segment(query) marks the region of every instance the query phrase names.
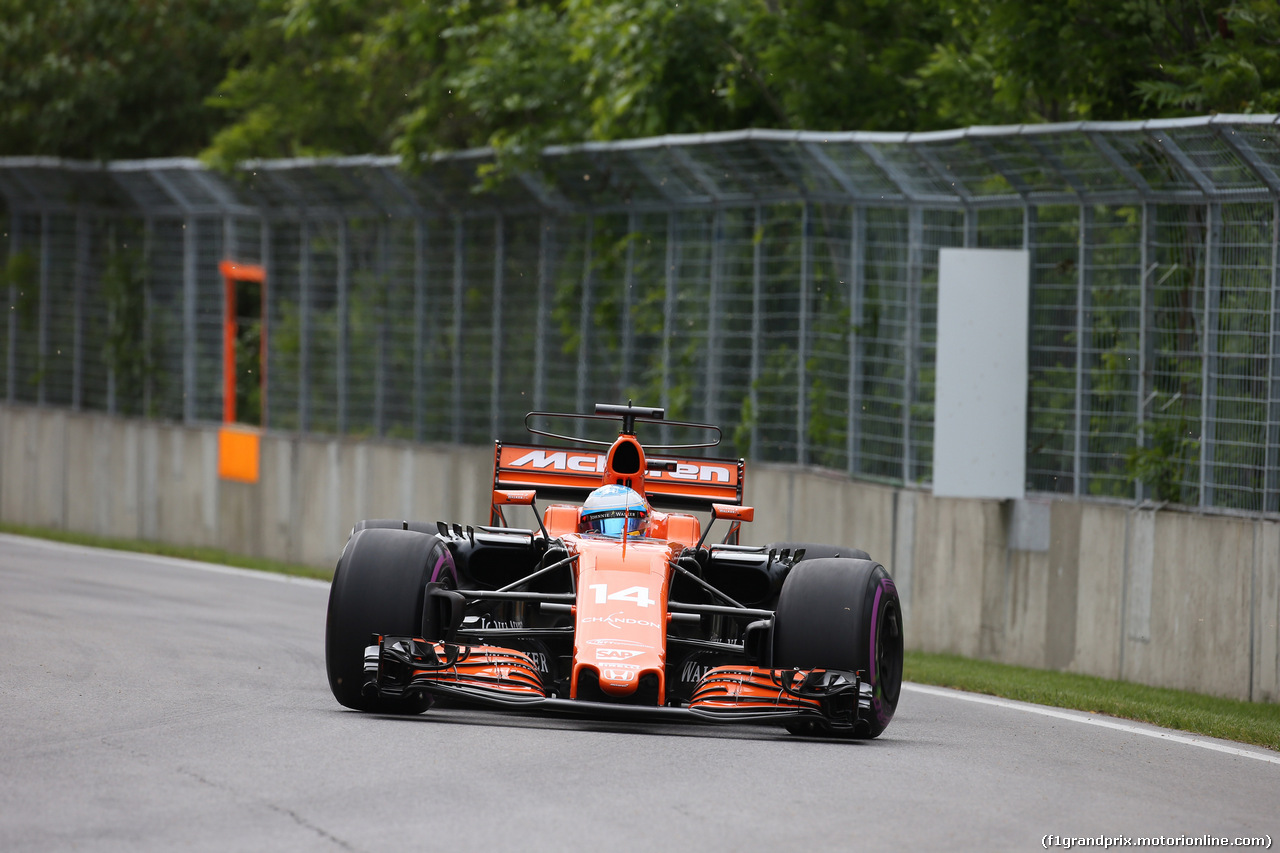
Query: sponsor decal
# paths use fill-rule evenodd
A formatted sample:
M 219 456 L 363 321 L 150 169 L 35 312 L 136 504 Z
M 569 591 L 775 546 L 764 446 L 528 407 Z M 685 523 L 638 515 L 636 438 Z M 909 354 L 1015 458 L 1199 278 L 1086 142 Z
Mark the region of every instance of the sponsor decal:
M 524 652 L 533 663 L 538 670 L 543 673 L 550 673 L 547 656 L 545 653 L 533 651 Z
M 563 471 L 600 474 L 605 471 L 606 458 L 604 454 L 540 449 L 531 449 L 523 455 L 504 464 L 504 468 L 515 469 Z M 697 464 L 678 461 L 676 470 L 671 472 L 653 471 L 644 474 L 647 479 L 670 479 L 708 484 L 732 484 L 735 480 L 735 468 L 719 464 Z
M 695 683 L 700 682 L 707 672 L 714 668 L 711 664 L 700 663 L 696 661 L 686 661 L 683 666 L 680 673 L 680 680 L 689 683 Z
M 505 621 L 489 619 L 486 615 L 479 618 L 479 629 L 516 629 L 525 627 L 522 621 L 518 620 Z
M 585 641 L 589 645 L 633 646 L 643 648 L 652 648 L 652 646 L 632 640 L 622 639 L 592 639 Z
M 616 662 L 610 661 L 607 665 L 610 668 L 616 669 L 639 670 L 641 665 Z
M 693 652 L 682 662 L 679 674 L 679 681 L 688 684 L 698 684 L 711 669 L 724 665 L 725 661 L 724 656 L 716 653 L 700 652 Z
M 549 452 L 540 449 L 532 451 L 509 463 L 508 467 L 515 468 L 549 469 L 560 471 L 566 470 L 587 473 L 603 473 L 605 469 L 605 456 L 597 454 L 570 454 L 566 451 L 557 451 Z
M 644 654 L 641 650 L 602 648 L 596 650 L 596 659 L 618 661 L 625 660 Z
M 731 469 L 726 466 L 718 465 L 696 465 L 682 462 L 677 464 L 677 469 L 673 472 L 666 472 L 666 476 L 677 480 L 726 483 L 731 483 Z M 645 477 L 662 477 L 664 472 L 647 472 Z
M 587 617 L 580 620 L 582 624 L 606 624 L 617 630 L 622 630 L 629 626 L 657 628 L 657 624 L 648 620 L 623 617 L 621 611 L 617 611 L 606 616 L 599 616 Z

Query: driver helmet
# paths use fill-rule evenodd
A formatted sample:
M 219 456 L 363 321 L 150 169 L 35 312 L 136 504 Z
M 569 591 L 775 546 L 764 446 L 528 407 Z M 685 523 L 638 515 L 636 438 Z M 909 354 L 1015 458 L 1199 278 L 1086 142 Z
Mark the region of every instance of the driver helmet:
M 579 532 L 621 538 L 624 532 L 631 537 L 643 537 L 648 529 L 650 518 L 650 507 L 642 496 L 628 487 L 616 484 L 603 486 L 593 491 L 585 501 L 580 514 Z

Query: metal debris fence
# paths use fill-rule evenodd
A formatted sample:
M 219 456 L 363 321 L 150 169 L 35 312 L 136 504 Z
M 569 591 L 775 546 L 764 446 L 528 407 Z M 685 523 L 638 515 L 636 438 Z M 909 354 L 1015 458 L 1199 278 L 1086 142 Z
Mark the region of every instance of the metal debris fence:
M 222 412 L 222 258 L 261 264 L 267 269 L 267 350 L 262 421 L 271 428 L 475 444 L 520 435 L 528 409 L 584 410 L 594 402 L 628 399 L 725 426 L 727 453 L 836 469 L 890 483 L 928 483 L 931 475 L 937 256 L 943 246 L 1028 248 L 1032 289 L 1027 460 L 1028 490 L 1280 513 L 1280 306 L 1276 281 L 1280 196 L 1280 141 L 1275 116 L 1218 116 L 1185 120 L 980 128 L 920 134 L 749 131 L 557 147 L 485 184 L 475 174 L 494 154 L 482 151 L 435 157 L 408 171 L 390 157 L 255 162 L 228 177 L 185 159 L 90 164 L 34 158 L 0 158 L 4 237 L 0 250 L 8 310 L 0 329 L 0 399 L 188 421 L 219 420 Z

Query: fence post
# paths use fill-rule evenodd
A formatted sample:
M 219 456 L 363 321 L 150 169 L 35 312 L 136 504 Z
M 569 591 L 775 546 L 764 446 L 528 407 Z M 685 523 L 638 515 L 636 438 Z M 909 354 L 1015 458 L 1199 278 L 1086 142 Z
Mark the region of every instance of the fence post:
M 501 419 L 501 384 L 502 380 L 503 300 L 505 256 L 505 218 L 500 214 L 495 216 L 494 229 L 494 260 L 491 353 L 492 370 L 491 379 L 490 414 L 490 436 L 497 438 Z
M 37 346 L 37 403 L 42 406 L 46 403 L 46 375 L 48 343 L 49 308 L 49 294 L 51 266 L 51 217 L 49 213 L 41 212 L 41 245 L 39 259 L 39 284 Z
M 388 304 L 390 297 L 390 284 L 388 272 L 389 230 L 385 217 L 381 217 L 377 220 L 375 237 L 377 255 L 375 263 L 377 278 L 375 301 L 375 313 L 377 329 L 375 373 L 374 382 L 374 434 L 381 439 L 385 434 L 385 411 L 387 344 L 388 332 L 387 324 Z
M 712 241 L 710 262 L 707 318 L 707 355 L 706 360 L 704 420 L 708 423 L 718 423 L 719 374 L 719 341 L 718 328 L 719 298 L 722 282 L 724 211 L 717 207 L 712 216 Z
M 197 387 L 196 356 L 198 276 L 197 263 L 198 245 L 197 241 L 198 219 L 188 215 L 184 221 L 183 314 L 184 339 L 183 346 L 183 371 L 184 379 L 183 412 L 184 423 L 191 424 L 196 420 Z
M 427 226 L 420 213 L 414 215 L 413 308 L 413 320 L 414 336 L 413 340 L 412 389 L 411 397 L 413 434 L 415 441 L 423 442 L 425 429 L 423 415 L 425 383 L 424 361 L 426 353 L 426 256 Z
M 850 327 L 849 332 L 849 355 L 847 397 L 846 460 L 848 474 L 853 475 L 860 471 L 860 437 L 859 432 L 861 408 L 860 377 L 863 358 L 862 324 L 863 320 L 863 285 L 865 272 L 866 209 L 855 205 L 851 210 L 851 250 L 849 284 Z
M 759 430 L 760 414 L 758 391 L 758 383 L 761 367 L 761 349 L 763 328 L 762 305 L 762 250 L 765 218 L 762 206 L 756 205 L 753 212 L 752 301 L 752 327 L 749 392 L 751 411 L 750 440 L 750 455 L 753 460 L 761 458 L 759 447 Z
M 632 314 L 635 278 L 634 273 L 634 261 L 635 245 L 638 229 L 638 216 L 633 212 L 628 215 L 622 310 L 622 365 L 619 380 L 620 397 L 627 396 L 633 380 L 631 363 L 634 357 L 634 331 L 632 327 Z
M 337 344 L 335 369 L 336 377 L 336 433 L 341 435 L 347 432 L 347 384 L 348 352 L 348 302 L 349 280 L 349 239 L 347 218 L 343 217 L 338 220 L 336 319 Z
M 1028 254 L 1028 285 L 1029 289 L 1028 300 L 1028 378 L 1027 399 L 1028 403 L 1027 428 L 1029 434 L 1033 424 L 1030 408 L 1033 403 L 1033 397 L 1031 391 L 1032 374 L 1034 369 L 1031 358 L 1035 327 L 1034 323 L 1036 306 L 1035 301 L 1036 266 L 1035 261 L 1035 231 L 1038 224 L 1038 209 L 1035 205 L 1023 203 L 1023 224 L 1022 247 Z M 1025 448 L 1025 469 L 1029 477 L 1032 468 L 1030 455 Z
M 90 227 L 86 213 L 82 210 L 77 212 L 75 219 L 76 237 L 75 262 L 73 274 L 73 285 L 74 289 L 73 306 L 72 386 L 71 401 L 72 409 L 78 411 L 82 408 L 83 370 L 84 297 L 90 261 Z
M 7 312 L 6 375 L 6 401 L 11 404 L 15 401 L 15 389 L 17 342 L 17 312 L 15 308 L 17 300 L 17 285 L 12 279 L 8 286 Z M 10 214 L 9 257 L 10 262 L 21 250 L 20 230 L 21 224 L 20 215 L 15 208 Z
M 676 303 L 676 267 L 677 259 L 676 220 L 678 215 L 677 211 L 668 211 L 667 218 L 666 261 L 662 357 L 662 383 L 661 400 L 662 406 L 667 412 L 668 419 L 672 416 L 671 379 L 672 372 L 671 357 L 671 340 L 674 330 Z M 664 426 L 662 430 L 664 443 L 670 441 L 670 429 Z
M 153 327 L 152 323 L 154 308 L 152 281 L 153 258 L 155 246 L 154 219 L 149 216 L 144 219 L 143 248 L 144 340 L 146 349 L 145 362 L 147 366 L 143 388 L 143 414 L 147 417 L 153 417 L 153 377 L 156 365 L 153 361 L 154 354 Z M 108 411 L 114 415 L 116 403 L 115 399 L 114 376 L 108 373 Z
M 463 373 L 462 369 L 463 319 L 465 288 L 464 245 L 464 220 L 459 214 L 454 222 L 453 315 L 452 319 L 451 374 L 451 440 L 456 444 L 462 442 L 462 393 Z
M 225 259 L 237 262 L 241 260 L 239 253 L 237 236 L 234 217 L 230 215 L 224 215 L 222 219 L 222 251 L 220 260 Z M 226 359 L 219 357 L 219 363 L 223 374 L 219 383 L 219 388 L 223 390 L 224 396 L 230 379 L 232 389 L 238 388 L 239 378 L 236 374 L 235 358 L 233 354 L 231 377 L 226 376 L 227 368 Z M 224 324 L 230 321 L 236 320 L 237 306 L 234 301 L 228 306 L 225 296 L 220 301 L 224 312 L 230 312 L 231 316 L 223 316 L 219 328 L 225 328 Z M 219 281 L 219 294 L 225 285 Z
M 299 289 L 299 314 L 300 320 L 299 339 L 298 402 L 298 430 L 304 434 L 309 431 L 309 373 L 310 351 L 311 304 L 310 221 L 303 218 L 300 229 Z
M 970 206 L 966 205 L 963 210 L 963 248 L 977 248 L 977 211 Z
M 117 415 L 117 378 L 114 364 L 106 363 L 106 410 L 109 415 Z M 117 251 L 117 233 L 112 226 L 108 239 L 111 255 Z M 114 322 L 114 311 L 109 304 L 105 310 L 108 329 Z M 144 236 L 144 252 L 149 252 Z M 147 329 L 147 340 L 150 340 L 148 324 Z M 149 315 L 145 321 L 149 323 Z M 148 391 L 150 382 L 148 377 Z
M 917 350 L 919 335 L 920 312 L 917 304 L 921 290 L 923 259 L 923 208 L 913 204 L 908 210 L 908 259 L 906 301 L 906 319 L 904 331 L 904 360 L 901 421 L 902 429 L 903 462 L 902 473 L 904 486 L 912 481 L 912 457 L 911 434 Z
M 1087 314 L 1091 299 L 1091 280 L 1093 207 L 1083 203 L 1079 208 L 1076 319 L 1073 460 L 1073 495 L 1079 497 L 1083 492 L 1083 480 L 1088 474 L 1084 459 L 1086 444 L 1084 421 L 1086 416 L 1085 398 L 1088 392 L 1088 381 L 1085 374 L 1085 361 L 1087 356 L 1085 342 L 1090 333 Z
M 796 463 L 803 466 L 807 461 L 807 429 L 808 411 L 807 356 L 808 350 L 809 300 L 812 289 L 812 268 L 811 245 L 812 216 L 810 203 L 806 202 L 802 206 L 800 276 L 800 293 L 798 311 L 797 370 Z
M 270 360 L 271 323 L 270 296 L 278 282 L 273 282 L 272 255 L 272 230 L 270 222 L 265 216 L 260 221 L 260 263 L 264 272 L 264 281 L 261 286 L 261 340 L 265 345 L 265 352 L 262 359 L 264 363 L 260 365 L 260 414 L 261 426 L 265 429 L 270 427 L 270 383 L 271 379 Z
M 1146 447 L 1146 423 L 1150 420 L 1151 400 L 1154 396 L 1154 365 L 1155 343 L 1154 326 L 1155 308 L 1153 275 L 1159 264 L 1154 259 L 1152 248 L 1154 228 L 1152 204 L 1145 202 L 1141 205 L 1140 252 L 1139 360 L 1136 407 L 1136 430 L 1138 447 Z M 1148 497 L 1146 485 L 1139 480 L 1135 480 L 1135 500 L 1140 502 Z
M 579 336 L 578 357 L 576 373 L 576 394 L 575 407 L 577 412 L 585 413 L 589 404 L 587 399 L 589 378 L 589 341 L 591 329 L 592 305 L 592 277 L 594 226 L 594 217 L 588 213 L 586 220 L 584 242 L 579 324 Z M 580 436 L 586 422 L 577 419 L 573 424 Z
M 543 216 L 539 218 L 539 239 L 537 284 L 538 294 L 535 323 L 534 368 L 533 409 L 541 411 L 545 409 L 545 383 L 548 315 L 548 305 L 550 298 L 550 266 L 551 242 L 553 237 L 552 222 L 548 217 Z
M 1215 261 L 1215 254 L 1220 251 L 1221 233 L 1221 206 L 1210 202 L 1206 207 L 1204 263 L 1204 311 L 1202 331 L 1200 484 L 1200 508 L 1214 506 L 1214 472 L 1213 465 L 1215 438 L 1216 396 L 1211 387 L 1216 378 L 1217 329 L 1220 292 L 1220 267 Z
M 1265 472 L 1263 510 L 1271 512 L 1280 511 L 1280 435 L 1280 291 L 1277 287 L 1277 268 L 1280 264 L 1280 201 L 1273 202 L 1270 283 L 1270 304 L 1267 423 Z

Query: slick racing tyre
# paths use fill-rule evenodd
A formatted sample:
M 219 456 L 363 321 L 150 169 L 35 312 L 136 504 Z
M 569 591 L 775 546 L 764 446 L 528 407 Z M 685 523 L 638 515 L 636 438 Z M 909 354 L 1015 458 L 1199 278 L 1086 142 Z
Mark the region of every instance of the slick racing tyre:
M 900 601 L 892 580 L 882 565 L 870 560 L 835 558 L 805 559 L 790 571 L 781 589 L 773 626 L 772 668 L 777 669 L 828 669 L 860 672 L 871 688 L 871 708 L 861 714 L 852 734 L 860 738 L 873 738 L 881 734 L 892 718 L 900 695 L 903 665 L 903 637 Z M 792 732 L 827 733 L 803 723 Z
M 869 555 L 864 550 L 842 546 L 836 546 L 824 544 L 800 542 L 775 542 L 765 546 L 766 552 L 775 550 L 780 552 L 785 549 L 789 550 L 793 553 L 803 549 L 802 561 L 807 560 L 838 557 L 851 559 L 870 560 Z
M 364 652 L 372 634 L 415 637 L 420 635 L 425 584 L 454 573 L 453 561 L 443 542 L 433 535 L 395 529 L 369 528 L 357 530 L 348 542 L 337 565 L 331 587 L 326 626 L 326 667 L 332 693 L 341 705 L 361 711 L 410 714 L 421 713 L 430 706 L 430 697 L 390 699 L 364 695 Z

